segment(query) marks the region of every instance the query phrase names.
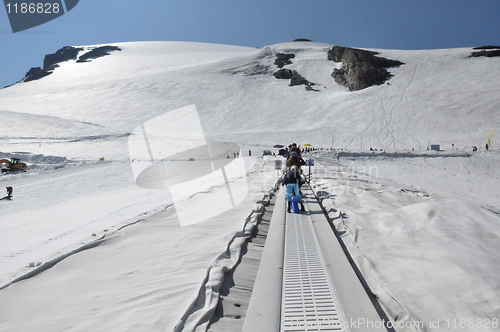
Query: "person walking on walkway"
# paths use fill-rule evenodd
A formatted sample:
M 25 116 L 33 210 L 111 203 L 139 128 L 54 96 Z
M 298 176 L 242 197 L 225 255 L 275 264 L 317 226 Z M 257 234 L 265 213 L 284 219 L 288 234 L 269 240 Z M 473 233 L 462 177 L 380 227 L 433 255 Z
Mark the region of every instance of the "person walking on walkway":
M 300 167 L 306 165 L 305 161 L 299 156 L 297 152 L 293 151 L 290 156 L 287 160 L 286 166 L 291 168 L 293 165 L 297 166 L 300 171 Z
M 286 174 L 281 185 L 286 186 L 286 190 L 287 210 L 289 212 L 291 212 L 291 205 L 292 197 L 295 196 L 298 198 L 301 207 L 301 211 L 305 211 L 304 205 L 302 200 L 302 196 L 300 191 L 300 187 L 303 183 L 300 173 L 299 168 L 294 164 Z
M 301 155 L 301 152 L 300 147 L 299 149 L 296 143 L 293 143 L 289 146 L 291 147 L 290 152 L 296 152 L 300 158 Z

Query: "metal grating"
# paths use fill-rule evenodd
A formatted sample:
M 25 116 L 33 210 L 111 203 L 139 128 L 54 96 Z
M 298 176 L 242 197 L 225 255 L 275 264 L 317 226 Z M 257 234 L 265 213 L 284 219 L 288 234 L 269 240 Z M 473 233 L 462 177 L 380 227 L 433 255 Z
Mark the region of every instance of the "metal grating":
M 302 214 L 288 214 L 286 222 L 284 265 L 282 297 L 281 331 L 292 331 L 296 332 L 303 331 L 349 331 L 346 320 L 335 294 L 335 290 L 322 256 L 312 222 L 309 216 Z

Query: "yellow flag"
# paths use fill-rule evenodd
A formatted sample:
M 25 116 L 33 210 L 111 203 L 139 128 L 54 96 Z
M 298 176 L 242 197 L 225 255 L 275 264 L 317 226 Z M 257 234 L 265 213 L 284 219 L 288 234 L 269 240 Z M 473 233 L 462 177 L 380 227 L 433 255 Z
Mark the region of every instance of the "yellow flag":
M 491 145 L 491 141 L 493 137 L 494 131 L 495 130 L 491 130 L 489 136 L 488 143 L 489 147 Z

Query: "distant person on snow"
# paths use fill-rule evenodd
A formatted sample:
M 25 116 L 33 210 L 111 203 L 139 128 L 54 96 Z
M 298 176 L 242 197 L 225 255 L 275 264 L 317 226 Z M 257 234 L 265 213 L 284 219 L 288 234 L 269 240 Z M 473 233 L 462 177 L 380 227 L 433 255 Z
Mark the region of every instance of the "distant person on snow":
M 295 164 L 286 174 L 281 185 L 286 186 L 286 190 L 287 210 L 289 212 L 291 212 L 291 201 L 293 196 L 296 196 L 298 199 L 301 207 L 301 211 L 305 211 L 304 205 L 302 201 L 302 196 L 300 192 L 300 187 L 303 183 L 298 167 Z
M 6 187 L 7 192 L 7 196 L 9 199 L 12 195 L 13 189 L 11 186 L 7 186 L 9 187 Z

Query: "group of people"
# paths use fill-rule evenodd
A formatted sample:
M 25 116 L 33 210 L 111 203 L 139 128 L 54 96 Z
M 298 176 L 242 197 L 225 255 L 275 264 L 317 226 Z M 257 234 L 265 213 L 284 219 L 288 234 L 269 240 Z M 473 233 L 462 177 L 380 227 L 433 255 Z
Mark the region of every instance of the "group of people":
M 287 170 L 284 176 L 282 181 L 282 185 L 287 187 L 286 188 L 287 211 L 291 213 L 292 203 L 292 198 L 295 196 L 298 200 L 300 205 L 301 211 L 306 211 L 302 199 L 302 194 L 300 188 L 305 182 L 302 178 L 301 166 L 307 165 L 301 156 L 301 151 L 297 144 L 293 142 L 288 148 L 285 152 L 285 156 L 287 159 L 286 164 Z

